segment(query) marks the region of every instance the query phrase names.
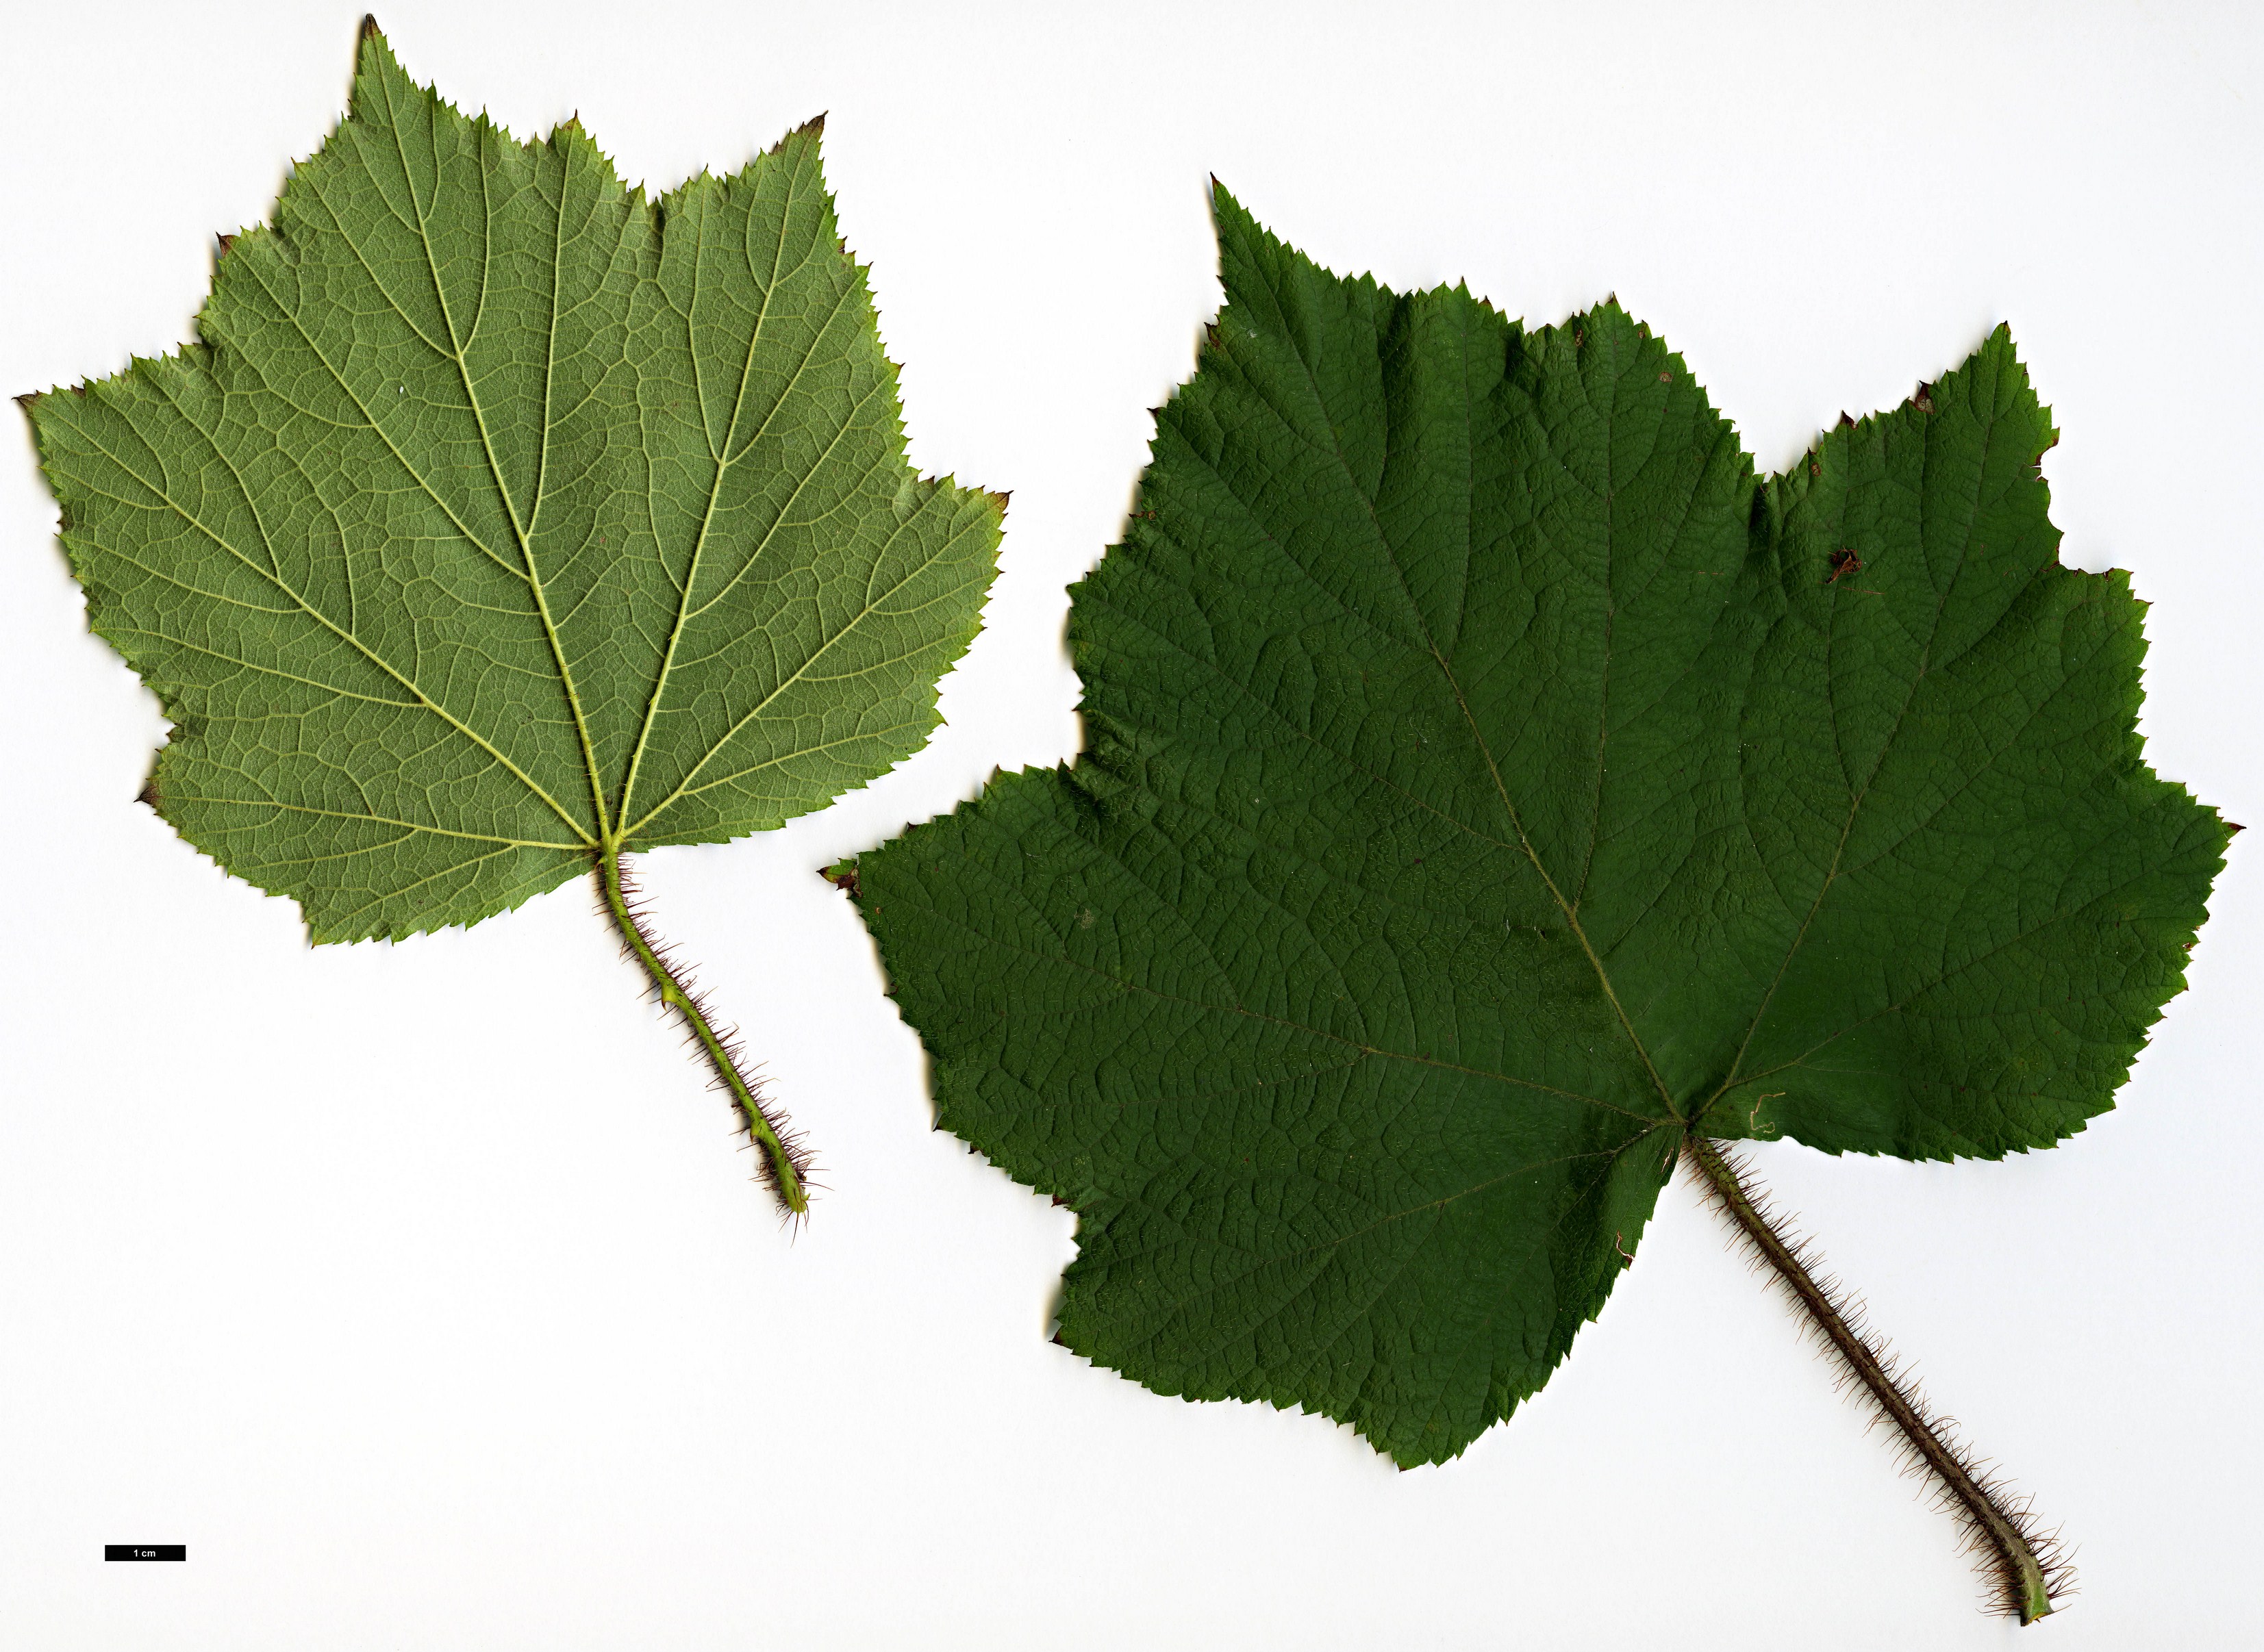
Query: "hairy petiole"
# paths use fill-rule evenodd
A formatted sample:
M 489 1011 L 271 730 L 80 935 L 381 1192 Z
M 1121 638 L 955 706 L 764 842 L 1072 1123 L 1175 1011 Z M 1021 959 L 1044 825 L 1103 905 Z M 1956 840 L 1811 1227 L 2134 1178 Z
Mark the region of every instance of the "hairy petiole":
M 800 1220 L 808 1211 L 809 1156 L 800 1137 L 786 1128 L 786 1118 L 765 1103 L 759 1081 L 746 1070 L 734 1029 L 721 1028 L 672 950 L 649 929 L 635 884 L 626 866 L 626 851 L 600 848 L 592 857 L 603 902 L 622 937 L 626 950 L 642 965 L 664 1005 L 675 1011 L 715 1072 L 716 1087 L 731 1097 L 742 1125 L 755 1144 L 765 1179 L 773 1188 L 792 1219 Z
M 2056 1533 L 2037 1533 L 2028 1498 L 2012 1496 L 2003 1480 L 1974 1460 L 1905 1373 L 1868 1330 L 1862 1308 L 1835 1279 L 1818 1275 L 1812 1246 L 1767 1211 L 1765 1193 L 1743 1163 L 1722 1144 L 1688 1131 L 1680 1148 L 1685 1164 L 1731 1225 L 1742 1249 L 1783 1290 L 1849 1387 L 1893 1430 L 1909 1472 L 1924 1474 L 1935 1486 L 1941 1505 L 1958 1519 L 1978 1569 L 1991 1582 L 1994 1605 L 2025 1625 L 2056 1610 L 2073 1590 L 2073 1572 Z

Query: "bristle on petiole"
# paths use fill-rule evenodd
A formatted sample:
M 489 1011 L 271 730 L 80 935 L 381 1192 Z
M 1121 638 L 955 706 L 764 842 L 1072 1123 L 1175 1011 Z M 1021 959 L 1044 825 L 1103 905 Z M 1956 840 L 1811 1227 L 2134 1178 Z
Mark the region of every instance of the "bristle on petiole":
M 1989 1586 L 1992 1607 L 2027 1625 L 2052 1612 L 2076 1590 L 2072 1558 L 2057 1531 L 2037 1531 L 2028 1497 L 2015 1495 L 1990 1463 L 1975 1458 L 1956 1435 L 1954 1420 L 1934 1410 L 1890 1348 L 1869 1330 L 1865 1308 L 1837 1279 L 1822 1272 L 1813 1244 L 1768 1210 L 1767 1192 L 1731 1148 L 1692 1132 L 1681 1143 L 1685 1163 L 1731 1225 L 1736 1242 L 1755 1268 L 1764 1271 L 1797 1309 L 1803 1327 L 1834 1366 L 1840 1388 L 1873 1409 L 1872 1426 L 1888 1424 L 1905 1473 L 1931 1479 L 1940 1507 L 1960 1522 L 1967 1551 Z
M 652 929 L 642 895 L 627 864 L 627 854 L 600 852 L 593 858 L 600 901 L 620 933 L 625 953 L 638 960 L 656 996 L 678 1018 L 688 1041 L 712 1069 L 711 1086 L 730 1098 L 738 1127 L 756 1151 L 758 1177 L 778 1195 L 788 1224 L 797 1224 L 807 1215 L 813 1165 L 808 1146 L 766 1097 L 760 1072 L 747 1065 L 736 1026 L 722 1025 L 674 949 Z

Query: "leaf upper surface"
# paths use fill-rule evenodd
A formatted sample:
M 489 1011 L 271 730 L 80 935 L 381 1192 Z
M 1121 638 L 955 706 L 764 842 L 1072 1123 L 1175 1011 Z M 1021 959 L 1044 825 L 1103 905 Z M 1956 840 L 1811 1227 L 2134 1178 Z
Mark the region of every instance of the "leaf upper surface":
M 1164 1392 L 1295 1403 L 1349 1421 L 1404 1464 L 1446 1459 L 1540 1386 L 1628 1263 L 1686 1130 L 1923 1158 L 1996 1155 L 2058 1141 L 2106 1106 L 2181 974 L 2227 838 L 2217 815 L 2145 767 L 2135 728 L 2143 639 L 2126 578 L 2060 567 L 2038 460 L 2056 438 L 2003 330 L 1904 408 L 1833 431 L 1787 476 L 1763 480 L 1677 357 L 1614 304 L 1528 332 L 1458 288 L 1407 296 L 1324 272 L 1264 232 L 1222 191 L 1215 198 L 1226 301 L 1191 380 L 1165 407 L 1127 535 L 1075 593 L 1070 642 L 1085 688 L 1086 750 L 1063 771 L 1004 776 L 977 801 L 860 859 L 858 892 L 903 1012 L 932 1052 L 940 1119 L 1011 1173 L 1078 1208 L 1080 1252 L 1064 1283 L 1062 1339 Z
M 393 935 L 476 920 L 587 870 L 593 851 L 718 840 L 773 826 L 867 781 L 919 747 L 935 723 L 935 680 L 971 640 L 996 561 L 1000 501 L 914 475 L 865 276 L 839 243 L 813 124 L 727 179 L 700 176 L 657 202 L 628 188 L 575 123 L 527 145 L 412 83 L 375 31 L 365 33 L 348 118 L 289 180 L 269 227 L 226 245 L 193 348 L 30 406 L 93 624 L 159 692 L 175 725 L 150 796 L 188 839 L 258 886 L 297 898 L 320 940 Z

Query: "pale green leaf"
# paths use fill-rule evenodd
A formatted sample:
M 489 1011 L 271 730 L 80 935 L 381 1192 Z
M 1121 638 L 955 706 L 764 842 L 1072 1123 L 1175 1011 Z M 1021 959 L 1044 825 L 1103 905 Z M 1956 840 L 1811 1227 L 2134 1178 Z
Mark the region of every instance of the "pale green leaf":
M 914 475 L 864 273 L 839 243 L 813 123 L 727 179 L 700 176 L 657 201 L 628 187 L 576 124 L 526 145 L 410 82 L 374 27 L 365 32 L 348 118 L 288 181 L 273 221 L 226 245 L 191 349 L 29 404 L 71 564 L 88 592 L 92 623 L 158 693 L 174 726 L 147 795 L 186 838 L 255 885 L 297 899 L 319 940 L 395 935 L 482 918 L 588 870 L 596 857 L 767 830 L 876 776 L 918 748 L 936 722 L 935 682 L 972 638 L 996 561 L 1000 500 Z

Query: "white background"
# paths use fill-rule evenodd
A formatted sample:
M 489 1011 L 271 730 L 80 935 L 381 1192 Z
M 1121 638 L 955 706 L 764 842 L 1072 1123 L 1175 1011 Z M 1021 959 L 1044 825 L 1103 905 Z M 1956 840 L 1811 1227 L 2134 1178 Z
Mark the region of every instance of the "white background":
M 818 110 L 846 239 L 870 266 L 920 466 L 1013 493 L 990 628 L 943 690 L 947 729 L 871 789 L 762 840 L 650 857 L 652 902 L 816 1142 L 831 1189 L 798 1238 L 782 1231 L 714 1098 L 577 885 L 465 933 L 310 951 L 292 906 L 225 876 L 134 801 L 163 727 L 152 699 L 86 627 L 20 420 L 0 425 L 0 1641 L 13 1648 L 2233 1648 L 2256 1645 L 2254 1488 L 2264 1478 L 2255 1063 L 2264 894 L 2242 838 L 2178 999 L 2114 1112 L 2058 1151 L 1925 1169 L 1767 1148 L 1762 1167 L 1950 1409 L 2080 1547 L 2075 1608 L 2026 1632 L 1987 1618 L 1953 1539 L 1679 1184 L 1607 1308 L 1545 1393 L 1451 1465 L 1401 1474 L 1325 1419 L 1157 1397 L 1046 1340 L 1074 1221 L 931 1129 L 921 1061 L 851 907 L 812 870 L 969 797 L 993 766 L 1054 762 L 1076 746 L 1063 590 L 1117 533 L 1151 426 L 1216 301 L 1206 175 L 1316 257 L 1405 287 L 1462 278 L 1511 314 L 1549 322 L 1613 292 L 1679 349 L 1769 469 L 1840 415 L 1896 402 L 2006 319 L 2065 438 L 2045 462 L 2072 564 L 2132 569 L 2152 639 L 2144 728 L 2153 764 L 2239 820 L 2264 820 L 2259 655 L 2264 34 L 2250 10 L 2126 4 L 1840 7 L 493 5 L 388 0 L 380 18 L 411 74 L 531 136 L 575 111 L 632 181 L 732 168 Z M 358 8 L 346 4 L 7 4 L 0 20 L 0 391 L 75 381 L 182 342 L 208 281 L 212 235 L 255 221 L 344 107 Z M 186 1566 L 104 1565 L 105 1541 L 185 1541 Z

